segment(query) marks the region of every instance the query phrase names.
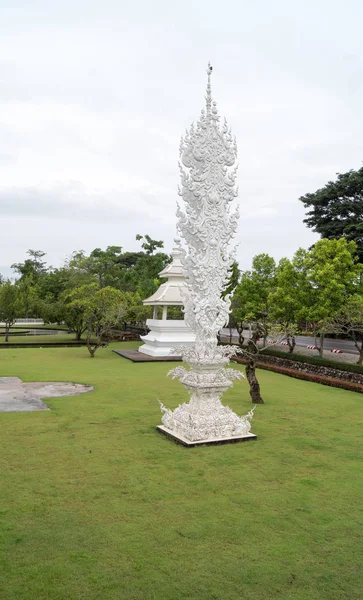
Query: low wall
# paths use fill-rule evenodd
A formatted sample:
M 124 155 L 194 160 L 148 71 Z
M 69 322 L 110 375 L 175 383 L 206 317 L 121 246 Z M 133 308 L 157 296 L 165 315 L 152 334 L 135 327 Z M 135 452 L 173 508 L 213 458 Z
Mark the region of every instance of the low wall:
M 0 349 L 19 348 L 46 348 L 77 347 L 86 346 L 86 341 L 75 341 L 73 342 L 49 342 L 51 343 L 46 342 L 16 343 L 17 342 L 0 343 Z
M 304 363 L 283 358 L 260 354 L 256 363 L 257 367 L 273 371 L 300 379 L 311 381 L 362 393 L 363 393 L 363 374 L 349 372 L 324 366 L 314 365 L 308 363 Z M 246 364 L 247 360 L 240 356 L 236 356 L 231 359 L 238 363 Z

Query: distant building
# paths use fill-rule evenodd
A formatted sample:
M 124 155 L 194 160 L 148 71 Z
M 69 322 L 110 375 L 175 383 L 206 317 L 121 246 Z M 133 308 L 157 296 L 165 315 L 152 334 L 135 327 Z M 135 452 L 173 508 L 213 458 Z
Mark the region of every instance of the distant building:
M 186 325 L 184 319 L 168 319 L 168 307 L 178 307 L 183 308 L 183 301 L 181 291 L 186 285 L 181 260 L 181 250 L 179 240 L 175 240 L 176 244 L 172 251 L 172 261 L 164 270 L 159 273 L 159 277 L 167 279 L 152 296 L 143 301 L 144 305 L 154 307 L 152 319 L 148 319 L 146 323 L 150 331 L 146 336 L 140 336 L 144 343 L 139 349 L 140 352 L 152 356 L 165 356 L 176 355 L 172 351 L 173 348 L 180 345 L 189 346 L 193 345 L 195 341 L 195 335 L 191 328 Z

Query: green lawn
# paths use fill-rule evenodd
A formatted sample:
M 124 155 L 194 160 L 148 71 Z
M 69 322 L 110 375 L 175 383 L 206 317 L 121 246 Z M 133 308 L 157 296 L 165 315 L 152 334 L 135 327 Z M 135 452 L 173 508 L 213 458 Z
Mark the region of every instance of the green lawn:
M 176 445 L 154 431 L 161 418 L 157 397 L 169 407 L 175 407 L 187 397 L 180 383 L 165 377 L 171 364 L 159 363 L 134 364 L 112 353 L 109 346 L 90 359 L 86 348 L 24 349 L 0 350 L 0 376 L 18 376 L 27 381 L 71 381 L 95 385 L 95 391 L 81 396 L 48 400 L 49 412 L 0 414 L 0 500 L 0 600 L 258 600 L 284 599 L 305 600 L 363 600 L 363 583 L 360 571 L 362 556 L 362 395 L 301 381 L 266 371 L 258 372 L 266 404 L 256 408 L 252 431 L 259 436 L 256 442 L 187 449 Z M 250 408 L 247 383 L 241 382 L 225 395 L 225 400 L 237 412 L 244 415 Z

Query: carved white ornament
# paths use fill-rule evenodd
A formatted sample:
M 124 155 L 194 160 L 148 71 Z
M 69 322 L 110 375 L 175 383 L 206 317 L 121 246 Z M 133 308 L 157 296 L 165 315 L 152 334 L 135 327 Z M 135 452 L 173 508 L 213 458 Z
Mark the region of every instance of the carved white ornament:
M 225 368 L 237 348 L 232 346 L 218 346 L 217 334 L 228 321 L 230 298 L 222 298 L 222 293 L 228 280 L 228 272 L 233 263 L 235 251 L 229 252 L 229 243 L 236 233 L 239 209 L 232 211 L 230 206 L 238 192 L 235 186 L 237 168 L 236 164 L 237 150 L 236 141 L 225 123 L 221 126 L 216 104 L 211 95 L 210 76 L 213 68 L 209 64 L 206 100 L 206 107 L 196 125 L 192 125 L 180 143 L 180 159 L 181 187 L 178 191 L 184 202 L 185 212 L 178 206 L 177 213 L 179 230 L 186 244 L 181 257 L 187 283 L 184 301 L 185 322 L 195 331 L 196 339 L 193 347 L 179 347 L 174 350 L 190 368 L 178 367 L 170 371 L 173 378 L 177 377 L 190 393 L 190 401 L 181 405 L 172 412 L 161 404 L 163 425 L 174 433 L 192 441 L 242 436 L 250 433 L 253 410 L 241 418 L 221 403 L 220 396 L 232 385 L 234 380 L 244 377 L 239 371 Z

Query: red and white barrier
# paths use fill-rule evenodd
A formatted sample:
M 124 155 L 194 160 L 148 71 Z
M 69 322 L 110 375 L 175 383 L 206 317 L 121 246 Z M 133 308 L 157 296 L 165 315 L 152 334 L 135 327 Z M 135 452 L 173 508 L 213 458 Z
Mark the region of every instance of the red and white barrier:
M 276 344 L 276 340 L 268 340 L 268 344 Z
M 307 349 L 316 349 L 318 348 L 314 345 L 309 345 L 308 344 Z
M 288 342 L 287 341 L 283 341 L 282 340 L 281 345 L 288 345 Z
M 343 351 L 338 349 L 331 349 L 330 352 L 339 354 L 343 353 Z

